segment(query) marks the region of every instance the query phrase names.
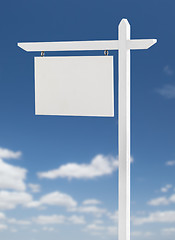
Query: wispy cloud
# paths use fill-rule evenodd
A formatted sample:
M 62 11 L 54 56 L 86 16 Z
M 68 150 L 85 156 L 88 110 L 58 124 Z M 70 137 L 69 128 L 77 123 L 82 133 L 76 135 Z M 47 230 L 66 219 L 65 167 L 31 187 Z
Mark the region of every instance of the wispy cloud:
M 168 65 L 166 65 L 163 69 L 164 73 L 169 76 L 172 76 L 174 73 L 173 69 Z
M 105 227 L 101 225 L 94 224 L 90 224 L 88 225 L 87 225 L 86 229 L 89 230 L 101 231 L 105 230 Z
M 90 233 L 92 235 L 102 235 L 100 236 L 108 235 L 112 235 L 116 236 L 117 234 L 117 226 L 113 225 L 105 226 L 107 225 L 99 224 L 94 222 L 94 223 L 89 224 L 85 227 L 87 228 L 84 228 L 84 231 Z
M 158 198 L 153 199 L 148 202 L 148 205 L 155 206 L 165 205 L 169 205 L 170 202 L 168 201 L 170 200 L 165 197 L 160 197 Z
M 43 215 L 39 216 L 33 220 L 35 221 L 33 222 L 37 222 L 35 223 L 43 225 L 54 224 L 61 224 L 65 222 L 66 218 L 64 215 L 55 215 L 57 214 L 48 216 Z
M 118 222 L 118 211 L 115 211 L 113 214 L 109 213 L 108 212 L 108 216 L 112 221 L 113 219 L 114 223 Z
M 4 224 L 0 224 L 0 231 L 6 230 L 8 227 L 8 226 Z
M 55 215 L 41 215 L 33 219 L 34 222 L 41 225 L 45 225 L 58 224 L 70 223 L 78 225 L 76 224 L 84 224 L 86 223 L 84 217 L 82 216 L 73 215 L 68 217 L 67 216 L 54 214 Z
M 68 218 L 68 220 L 70 223 L 77 224 L 85 224 L 86 222 L 84 218 L 84 216 L 82 216 L 72 215 L 72 216 Z
M 166 228 L 162 229 L 162 232 L 167 235 L 169 235 L 173 234 L 174 236 L 175 232 L 175 228 L 174 227 L 172 228 Z
M 165 98 L 170 99 L 174 99 L 175 97 L 175 86 L 173 85 L 167 84 L 162 87 L 163 88 L 156 89 L 156 93 L 157 92 L 162 96 Z
M 31 223 L 31 221 L 27 220 L 18 220 L 14 218 L 10 218 L 12 219 L 8 219 L 8 223 L 12 224 L 21 225 L 30 225 Z
M 14 233 L 18 232 L 19 231 L 15 228 L 11 228 L 10 231 Z
M 61 178 L 66 178 L 70 179 L 74 178 L 79 179 L 91 179 L 102 176 L 106 175 L 110 175 L 118 166 L 118 160 L 110 156 L 98 155 L 97 156 L 93 158 L 91 162 L 88 164 L 84 164 L 70 163 L 63 165 L 56 169 L 50 171 L 38 173 L 39 178 L 46 178 L 50 179 Z
M 161 197 L 153 199 L 148 202 L 148 205 L 157 206 L 164 205 L 168 205 L 172 203 L 175 203 L 175 194 L 174 194 L 169 197 Z
M 101 201 L 100 201 L 96 199 L 88 199 L 83 201 L 83 205 L 96 205 L 101 204 Z
M 131 236 L 136 237 L 140 237 L 138 238 L 143 237 L 141 238 L 145 237 L 149 237 L 154 235 L 154 233 L 150 232 L 146 231 L 148 232 L 138 231 L 133 231 L 132 233 L 131 231 Z
M 107 214 L 107 210 L 103 208 L 100 208 L 96 206 L 79 206 L 81 207 L 77 207 L 69 209 L 69 211 L 76 212 L 91 214 L 96 215 L 94 216 L 100 217 L 104 214 Z
M 141 225 L 147 223 L 175 223 L 175 211 L 156 211 L 158 212 L 153 212 L 148 215 L 149 216 L 143 217 L 132 217 L 132 223 L 135 225 Z
M 19 159 L 17 158 L 21 157 L 22 153 L 21 151 L 17 151 L 15 152 L 11 150 L 4 148 L 0 148 L 0 158 L 3 159 Z
M 175 166 L 175 160 L 171 160 L 173 161 L 167 161 L 165 164 L 168 166 Z
M 40 190 L 40 185 L 38 184 L 34 184 L 30 183 L 29 185 L 28 183 L 28 186 L 31 190 L 34 194 L 35 193 L 40 192 L 41 188 Z
M 165 192 L 164 193 L 169 191 L 172 187 L 172 185 L 170 184 L 169 184 L 165 185 L 165 186 L 161 188 L 161 192 Z
M 52 232 L 56 230 L 52 227 L 43 227 L 42 230 L 45 231 Z
M 7 218 L 6 217 L 4 213 L 0 212 L 0 220 Z

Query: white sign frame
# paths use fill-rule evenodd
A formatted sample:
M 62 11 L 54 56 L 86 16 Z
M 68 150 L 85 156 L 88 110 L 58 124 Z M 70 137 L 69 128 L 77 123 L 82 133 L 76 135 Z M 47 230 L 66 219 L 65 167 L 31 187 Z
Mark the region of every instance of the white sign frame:
M 88 56 L 56 57 L 52 57 L 35 57 L 35 114 L 40 115 L 85 116 L 114 117 L 114 85 L 113 60 L 113 56 Z

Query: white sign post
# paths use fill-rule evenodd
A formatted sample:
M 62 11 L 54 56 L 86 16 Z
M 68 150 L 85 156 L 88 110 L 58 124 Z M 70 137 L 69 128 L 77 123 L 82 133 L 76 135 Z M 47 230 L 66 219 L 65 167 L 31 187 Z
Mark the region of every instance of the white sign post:
M 122 19 L 119 25 L 118 34 L 120 40 L 94 41 L 62 42 L 51 42 L 29 43 L 18 43 L 18 46 L 27 51 L 39 51 L 43 52 L 48 51 L 74 51 L 97 50 L 119 50 L 119 62 L 118 99 L 118 131 L 119 133 L 118 138 L 119 160 L 119 212 L 118 235 L 118 240 L 130 240 L 130 50 L 141 49 L 148 49 L 158 41 L 156 39 L 130 40 L 130 25 L 126 19 Z M 52 105 L 55 105 L 50 112 L 49 104 L 45 110 L 44 106 L 48 105 L 41 102 L 42 107 L 42 111 L 37 114 L 46 115 L 57 115 L 102 116 L 113 116 L 113 100 L 111 100 L 113 88 L 113 84 L 107 84 L 106 79 L 104 79 L 104 85 L 98 84 L 97 83 L 96 90 L 101 87 L 105 89 L 108 85 L 108 91 L 107 98 L 108 104 L 106 105 L 106 109 L 99 110 L 101 104 L 97 103 L 96 109 L 91 110 L 87 103 L 87 110 L 83 112 L 83 108 L 80 109 L 75 106 L 75 111 L 71 114 L 71 108 L 66 108 L 70 110 L 62 109 L 62 101 L 59 97 L 52 101 Z M 47 92 L 41 92 L 37 97 L 36 101 L 40 101 L 40 97 Z M 110 70 L 108 72 L 109 82 L 111 82 L 111 73 Z M 40 83 L 44 78 L 45 74 L 40 77 Z M 98 96 L 104 96 L 104 92 L 100 92 Z M 80 103 L 75 98 L 75 105 Z M 92 92 L 95 96 L 96 92 L 93 88 Z M 112 69 L 110 64 L 107 69 Z M 95 76 L 100 79 L 100 74 Z M 105 67 L 104 62 L 101 68 Z M 96 61 L 97 66 L 101 66 Z M 92 89 L 90 85 L 87 88 Z M 74 79 L 70 80 L 74 82 Z M 80 82 L 76 82 L 77 85 Z M 58 87 L 56 83 L 55 87 Z M 48 98 L 50 100 L 50 94 Z M 79 84 L 78 86 L 75 87 L 79 88 Z M 95 98 L 92 100 L 96 101 Z M 83 79 L 83 74 L 81 76 Z

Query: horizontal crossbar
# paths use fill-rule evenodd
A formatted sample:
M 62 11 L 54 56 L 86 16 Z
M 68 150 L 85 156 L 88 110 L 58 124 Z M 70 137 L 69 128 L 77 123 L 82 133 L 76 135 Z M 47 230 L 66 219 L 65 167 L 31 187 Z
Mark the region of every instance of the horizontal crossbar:
M 99 50 L 116 50 L 120 49 L 120 41 L 118 40 L 108 40 L 104 41 L 78 41 L 68 42 L 70 41 L 64 42 L 42 42 L 18 43 L 18 46 L 24 50 L 30 52 L 35 52 L 40 51 L 38 52 L 45 51 L 78 51 Z M 144 39 L 142 40 L 126 40 L 126 48 L 131 49 L 146 49 L 150 47 L 155 44 L 157 40 L 155 39 Z
M 18 43 L 18 46 L 25 50 L 26 51 L 68 51 L 77 51 L 96 50 L 114 50 L 118 49 L 119 45 L 119 42 L 116 40 L 109 40 L 107 41 L 75 41 L 71 42 L 67 41 L 63 42 L 40 42 L 22 43 Z

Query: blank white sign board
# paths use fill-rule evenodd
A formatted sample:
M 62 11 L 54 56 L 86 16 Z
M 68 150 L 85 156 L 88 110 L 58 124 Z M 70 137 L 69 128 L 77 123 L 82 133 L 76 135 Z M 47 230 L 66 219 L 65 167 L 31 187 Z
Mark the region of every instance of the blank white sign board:
M 99 116 L 110 117 L 114 116 L 114 89 L 113 84 L 114 80 L 113 67 L 113 56 L 78 56 L 74 57 L 35 57 L 35 115 L 61 115 L 84 116 Z

